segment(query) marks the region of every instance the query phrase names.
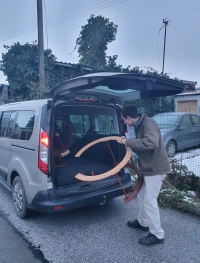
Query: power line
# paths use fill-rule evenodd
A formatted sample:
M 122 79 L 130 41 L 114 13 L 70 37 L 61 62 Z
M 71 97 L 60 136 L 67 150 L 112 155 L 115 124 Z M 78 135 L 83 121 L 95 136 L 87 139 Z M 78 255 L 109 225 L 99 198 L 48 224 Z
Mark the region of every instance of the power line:
M 169 21 L 171 21 L 183 16 L 195 11 L 199 9 L 200 9 L 200 7 L 196 9 L 189 12 L 187 12 L 181 15 L 174 18 Z
M 106 8 L 109 7 L 120 4 L 120 3 L 128 1 L 129 0 L 124 0 L 118 3 L 112 4 L 110 3 L 113 3 L 117 1 L 115 0 L 109 3 L 110 4 L 112 5 L 104 4 L 99 6 L 99 7 L 103 7 L 95 11 L 98 11 Z M 54 23 L 50 23 L 48 24 L 49 26 L 58 24 L 59 23 L 64 22 L 69 20 L 74 19 L 74 16 L 73 18 L 70 18 L 66 20 L 67 19 L 57 20 L 59 21 L 54 21 Z M 86 11 L 87 13 L 84 13 L 83 15 L 88 13 L 88 11 L 91 10 L 92 12 L 93 8 L 90 8 L 92 9 L 89 9 Z M 80 14 L 82 17 L 82 12 L 81 10 Z M 79 15 L 78 18 L 79 17 L 80 17 Z M 75 19 L 76 18 L 77 18 L 76 16 Z
M 102 7 L 97 9 L 96 10 L 96 6 L 87 10 L 83 12 L 82 11 L 77 13 L 77 14 L 72 15 L 72 17 L 71 18 L 69 14 L 69 17 L 54 21 L 52 21 L 51 22 L 49 18 L 49 20 L 50 22 L 47 24 L 48 27 L 51 26 L 64 22 L 78 18 L 87 14 L 91 12 L 96 12 L 103 9 L 117 5 L 124 2 L 128 1 L 129 0 L 124 0 L 116 3 L 117 0 L 104 4 L 97 7 Z M 36 25 L 35 23 L 34 27 L 32 26 L 31 25 L 32 30 L 28 29 L 30 28 L 24 29 L 23 28 L 17 31 L 11 31 L 10 36 L 8 32 L 7 34 L 9 35 L 6 37 L 1 37 L 1 33 L 0 36 L 0 42 L 6 41 L 6 40 L 14 38 L 24 34 L 26 34 L 37 30 Z M 105 1 L 100 2 L 101 3 Z M 27 27 L 29 26 L 24 26 Z M 67 12 L 69 12 L 68 10 Z M 48 21 L 48 19 L 46 20 Z M 3 34 L 5 34 L 4 32 Z
M 26 34 L 30 32 L 35 31 L 36 29 L 37 24 L 36 23 L 32 23 L 30 24 L 25 26 L 18 29 L 19 30 L 14 30 L 2 33 L 1 35 L 0 33 L 0 42 L 4 41 L 11 38 L 16 37 L 19 35 Z M 70 9 L 64 12 L 59 13 L 55 15 L 49 17 L 48 21 L 52 22 L 59 17 L 59 18 L 61 17 L 62 19 L 61 14 L 62 14 L 70 12 L 70 14 L 74 12 L 73 10 L 78 8 L 76 7 L 71 9 Z M 88 5 L 90 3 L 95 2 L 93 1 L 90 2 L 86 4 L 85 5 Z M 5 35 L 5 38 L 3 38 L 3 41 L 1 36 L 2 36 Z M 78 7 L 79 8 L 83 6 L 85 6 L 83 5 L 82 5 Z M 105 2 L 105 0 L 101 2 L 99 3 Z M 84 9 L 86 8 L 81 8 Z M 6 36 L 7 34 L 7 38 Z M 19 33 L 21 34 L 18 34 Z
M 192 6 L 188 8 L 178 12 L 167 17 L 166 19 L 168 19 L 173 16 L 188 10 L 197 6 L 200 6 L 200 4 L 199 4 Z M 198 10 L 196 9 L 192 11 Z M 172 20 L 172 19 L 171 18 L 171 20 Z
M 158 52 L 158 42 L 161 29 L 165 26 L 164 42 L 163 59 L 162 76 L 164 73 L 164 67 L 165 51 L 166 35 L 166 30 L 167 26 L 169 23 L 169 22 L 182 16 L 186 15 L 199 9 L 200 9 L 200 7 L 185 13 L 182 12 L 184 12 L 188 10 L 193 9 L 195 7 L 200 6 L 200 4 L 198 4 L 193 6 L 178 12 L 172 15 L 171 15 L 164 19 L 163 20 L 164 25 L 159 29 L 157 41 L 157 53 L 160 65 L 161 65 L 161 64 Z M 174 15 L 176 15 L 181 13 L 182 13 L 184 14 L 177 16 Z M 172 16 L 175 16 L 175 17 L 169 20 L 170 17 L 174 17 Z
M 106 0 L 104 0 L 98 3 L 96 3 L 92 5 L 91 4 L 92 3 L 97 1 L 95 0 L 96 1 L 92 1 L 86 4 L 85 4 L 78 6 L 78 8 L 77 7 L 73 8 L 70 9 L 55 15 L 51 16 L 51 18 L 56 17 L 54 18 L 58 17 L 60 18 L 62 14 L 65 14 L 70 12 L 71 13 L 76 12 L 77 9 L 79 8 L 80 9 L 82 10 L 88 7 L 84 7 L 82 9 L 82 6 L 89 5 L 90 3 L 90 6 L 89 7 L 94 6 L 100 4 L 104 2 L 109 2 Z M 117 1 L 119 0 L 114 0 Z M 73 10 L 75 11 L 72 11 Z
M 1 42 L 8 39 L 13 38 L 13 36 L 16 37 L 16 36 L 29 33 L 31 30 L 31 32 L 36 30 L 37 23 L 32 23 L 23 27 L 20 27 L 19 29 L 6 32 L 0 34 L 0 42 Z M 62 18 L 62 14 L 69 13 L 70 11 L 70 15 L 74 12 L 76 12 L 77 7 L 73 8 L 72 8 L 64 12 L 59 13 L 55 15 L 50 16 L 47 20 L 48 21 L 52 24 L 53 20 L 60 18 Z M 91 3 L 96 2 L 96 0 L 82 5 L 77 8 L 79 8 L 83 6 L 87 5 Z M 103 2 L 108 1 L 106 0 L 99 2 L 97 6 Z M 86 8 L 81 8 L 81 10 L 87 8 L 89 7 L 84 7 Z M 5 34 L 5 39 L 4 37 L 2 41 L 2 36 L 4 36 Z M 7 36 L 9 38 L 6 38 L 6 34 Z M 93 6 L 95 5 L 91 5 L 89 6 Z M 74 10 L 76 11 L 73 11 Z M 21 34 L 18 34 L 19 33 Z
M 20 27 L 16 30 L 15 28 L 15 30 L 11 30 L 0 34 L 0 37 L 4 35 L 15 33 L 24 29 L 28 27 L 30 27 L 30 28 L 36 25 L 36 23 L 31 23 L 25 26 Z M 70 9 L 66 11 L 59 13 L 55 15 L 50 16 L 49 19 L 50 20 L 54 17 L 60 16 L 62 14 L 70 12 L 72 10 L 76 9 L 77 7 Z M 88 5 L 89 3 L 96 2 L 96 0 L 92 1 L 88 3 L 78 6 L 81 7 L 85 5 Z

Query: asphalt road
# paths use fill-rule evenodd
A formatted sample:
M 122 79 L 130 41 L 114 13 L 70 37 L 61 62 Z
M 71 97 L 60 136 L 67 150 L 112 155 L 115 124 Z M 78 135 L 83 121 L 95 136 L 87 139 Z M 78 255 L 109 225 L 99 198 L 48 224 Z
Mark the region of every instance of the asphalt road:
M 8 220 L 6 220 L 2 214 L 1 212 L 0 215 L 0 235 L 1 239 L 0 246 L 0 262 L 3 263 L 23 263 L 21 262 L 38 263 L 45 262 L 43 256 L 40 251 L 31 246 L 23 236 L 10 224 Z
M 161 210 L 162 225 L 165 231 L 165 243 L 151 247 L 146 247 L 142 246 L 138 243 L 138 239 L 147 233 L 139 230 L 129 229 L 126 225 L 127 220 L 134 219 L 137 214 L 137 203 L 134 199 L 130 204 L 125 204 L 122 197 L 113 200 L 103 207 L 96 206 L 92 206 L 58 214 L 35 214 L 32 218 L 24 220 L 19 219 L 15 214 L 10 194 L 0 185 L 0 209 L 11 224 L 34 246 L 40 249 L 46 260 L 52 263 L 122 263 L 130 262 L 135 263 L 200 263 L 200 218 L 168 208 Z M 25 261 L 31 263 L 33 261 Z

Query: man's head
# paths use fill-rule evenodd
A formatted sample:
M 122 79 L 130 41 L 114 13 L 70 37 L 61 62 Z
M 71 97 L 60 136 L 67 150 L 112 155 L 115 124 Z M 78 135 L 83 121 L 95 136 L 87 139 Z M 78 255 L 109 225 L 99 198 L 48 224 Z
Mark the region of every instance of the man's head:
M 121 113 L 121 117 L 124 122 L 124 124 L 127 124 L 129 126 L 133 125 L 138 119 L 139 118 L 139 114 L 137 108 L 138 107 L 132 106 L 126 106 L 122 108 Z

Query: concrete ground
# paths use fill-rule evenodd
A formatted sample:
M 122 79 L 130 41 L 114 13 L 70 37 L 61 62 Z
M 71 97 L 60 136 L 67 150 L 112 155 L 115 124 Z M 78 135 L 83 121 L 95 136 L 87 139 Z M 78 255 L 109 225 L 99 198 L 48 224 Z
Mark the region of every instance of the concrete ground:
M 40 251 L 31 246 L 15 228 L 5 219 L 3 215 L 0 214 L 0 235 L 1 239 L 0 246 L 0 263 L 20 263 L 24 262 L 35 263 L 48 263 L 48 261 L 43 258 L 43 256 Z

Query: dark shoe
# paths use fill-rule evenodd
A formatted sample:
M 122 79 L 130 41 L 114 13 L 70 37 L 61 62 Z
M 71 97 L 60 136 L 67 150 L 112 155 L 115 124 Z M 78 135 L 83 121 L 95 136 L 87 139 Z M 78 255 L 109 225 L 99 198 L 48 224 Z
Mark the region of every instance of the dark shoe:
M 139 239 L 139 243 L 142 245 L 148 246 L 158 244 L 164 243 L 164 237 L 163 239 L 159 239 L 154 235 L 151 233 L 150 232 L 147 236 Z
M 140 224 L 138 221 L 139 220 L 136 220 L 132 221 L 128 221 L 127 224 L 128 227 L 140 229 L 144 231 L 148 231 L 149 229 L 149 227 L 145 227 L 141 225 Z

